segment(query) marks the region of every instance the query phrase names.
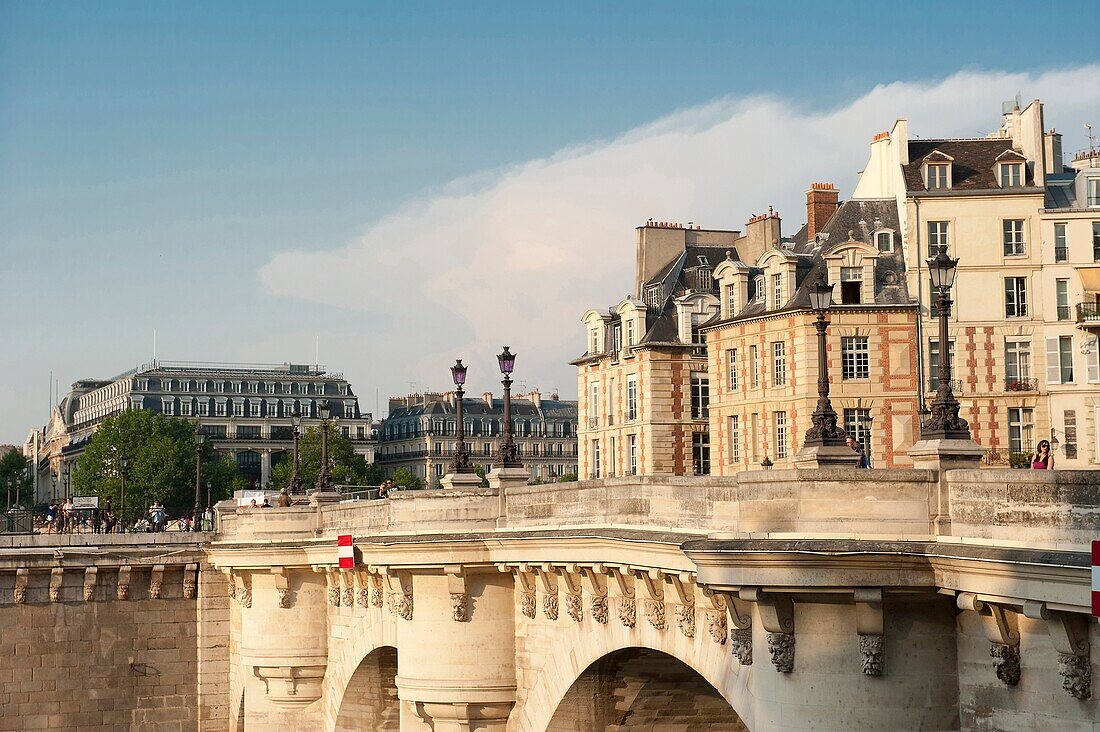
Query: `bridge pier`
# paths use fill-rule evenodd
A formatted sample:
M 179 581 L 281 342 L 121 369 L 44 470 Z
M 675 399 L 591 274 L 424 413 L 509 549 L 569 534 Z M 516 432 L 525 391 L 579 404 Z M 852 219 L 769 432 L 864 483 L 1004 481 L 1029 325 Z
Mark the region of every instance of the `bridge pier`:
M 398 624 L 398 673 L 396 681 L 401 707 L 401 731 L 433 730 L 437 732 L 503 731 L 515 700 L 516 689 L 515 656 L 514 594 L 511 578 L 500 573 L 492 565 L 481 568 L 445 566 L 442 573 L 414 574 L 410 576 L 415 605 L 409 620 Z

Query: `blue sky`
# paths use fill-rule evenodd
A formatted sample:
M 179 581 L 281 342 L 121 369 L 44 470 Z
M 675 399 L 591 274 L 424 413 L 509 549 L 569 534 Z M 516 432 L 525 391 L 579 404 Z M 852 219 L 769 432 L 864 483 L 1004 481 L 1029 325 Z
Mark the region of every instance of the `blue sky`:
M 18 442 L 46 419 L 51 369 L 64 389 L 77 378 L 110 376 L 149 358 L 154 326 L 161 358 L 267 362 L 310 361 L 319 336 L 322 362 L 348 375 L 368 410 L 391 393 L 445 385 L 450 358 L 474 360 L 473 388 L 492 388 L 490 350 L 513 344 L 529 385 L 575 393 L 575 376 L 566 362 L 584 349 L 578 319 L 587 306 L 607 306 L 629 291 L 633 227 L 652 215 L 734 228 L 770 203 L 783 204 L 787 230 L 801 224 L 798 202 L 808 180 L 833 175 L 847 192 L 865 156 L 867 135 L 908 114 L 906 100 L 925 93 L 929 134 L 982 134 L 996 127 L 998 110 L 990 101 L 946 130 L 933 124 L 974 99 L 964 90 L 991 86 L 991 98 L 1043 96 L 1051 119 L 1065 129 L 1067 151 L 1083 146 L 1081 122 L 1100 122 L 1097 106 L 1072 107 L 1061 72 L 1097 63 L 1100 52 L 1066 30 L 1100 23 L 1100 5 L 977 3 L 960 19 L 955 3 L 797 3 L 778 10 L 760 3 L 570 5 L 564 8 L 510 3 L 417 4 L 145 3 L 10 3 L 0 4 L 0 339 L 0 442 Z M 751 177 L 786 167 L 787 144 L 757 118 L 766 112 L 828 130 L 806 165 L 762 197 L 751 196 Z M 579 241 L 602 220 L 612 224 L 597 243 L 609 264 L 601 277 L 579 277 L 569 250 L 553 243 Z M 544 192 L 580 188 L 607 175 L 585 198 L 598 202 L 602 191 L 624 191 L 613 203 L 580 211 Z M 698 181 L 743 178 L 723 204 Z M 500 211 L 541 225 L 500 233 Z M 749 144 L 725 149 L 717 129 Z M 680 153 L 695 160 L 691 172 L 675 168 Z M 1053 110 L 1051 94 L 1068 100 Z

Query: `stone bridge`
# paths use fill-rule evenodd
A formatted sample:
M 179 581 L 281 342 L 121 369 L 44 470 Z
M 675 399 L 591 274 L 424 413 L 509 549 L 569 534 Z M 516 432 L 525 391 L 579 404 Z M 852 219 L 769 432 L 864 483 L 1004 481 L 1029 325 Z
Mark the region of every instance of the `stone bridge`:
M 247 511 L 222 506 L 217 538 L 205 547 L 206 561 L 226 578 L 220 590 L 229 596 L 227 724 L 233 730 L 682 730 L 1100 730 L 1100 705 L 1092 698 L 1091 647 L 1099 633 L 1090 608 L 1089 542 L 1100 535 L 1100 489 L 1094 472 L 871 470 L 754 471 L 727 478 L 618 478 L 567 484 L 403 492 L 384 500 Z M 354 536 L 355 567 L 338 568 L 337 536 Z

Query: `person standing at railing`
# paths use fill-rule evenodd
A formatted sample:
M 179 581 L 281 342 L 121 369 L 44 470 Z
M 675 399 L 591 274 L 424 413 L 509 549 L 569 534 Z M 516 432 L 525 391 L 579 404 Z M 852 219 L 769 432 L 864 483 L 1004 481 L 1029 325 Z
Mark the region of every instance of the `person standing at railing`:
M 1051 450 L 1049 441 L 1044 439 L 1039 442 L 1036 450 L 1031 457 L 1031 469 L 1038 470 L 1054 470 L 1054 458 Z

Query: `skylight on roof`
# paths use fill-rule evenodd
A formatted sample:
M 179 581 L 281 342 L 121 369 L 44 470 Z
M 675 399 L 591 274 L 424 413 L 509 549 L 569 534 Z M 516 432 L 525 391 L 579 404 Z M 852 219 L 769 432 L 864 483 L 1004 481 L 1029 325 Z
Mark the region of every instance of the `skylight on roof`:
M 709 262 L 706 256 L 699 255 L 698 260 L 700 265 L 709 265 Z

